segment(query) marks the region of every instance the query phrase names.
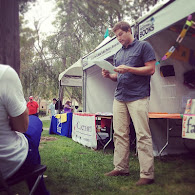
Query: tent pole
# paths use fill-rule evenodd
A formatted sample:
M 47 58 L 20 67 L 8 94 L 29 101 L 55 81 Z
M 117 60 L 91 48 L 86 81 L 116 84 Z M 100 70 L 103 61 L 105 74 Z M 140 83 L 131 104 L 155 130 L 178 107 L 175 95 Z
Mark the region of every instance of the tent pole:
M 82 90 L 83 96 L 83 112 L 86 112 L 86 74 L 84 70 L 83 72 L 83 92 Z
M 60 97 L 61 85 L 61 79 L 59 82 L 59 95 L 58 108 L 58 114 L 60 114 Z

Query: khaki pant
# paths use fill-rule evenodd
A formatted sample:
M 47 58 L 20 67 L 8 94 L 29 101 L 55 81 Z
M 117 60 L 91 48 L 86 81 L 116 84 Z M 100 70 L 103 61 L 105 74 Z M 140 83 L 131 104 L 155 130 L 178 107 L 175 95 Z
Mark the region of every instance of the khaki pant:
M 114 138 L 114 143 L 115 147 L 114 152 L 114 162 L 115 170 L 120 170 L 126 173 L 130 172 L 129 171 L 129 162 L 130 146 L 130 142 L 129 135 L 130 131 L 129 127 L 130 123 L 130 117 L 131 117 L 135 128 L 137 143 L 137 147 L 138 155 L 140 166 L 140 178 L 145 178 L 154 179 L 154 161 L 152 141 L 151 133 L 149 127 L 148 109 L 149 107 L 149 97 L 142 99 L 130 102 L 120 102 L 114 99 L 113 108 L 113 116 Z

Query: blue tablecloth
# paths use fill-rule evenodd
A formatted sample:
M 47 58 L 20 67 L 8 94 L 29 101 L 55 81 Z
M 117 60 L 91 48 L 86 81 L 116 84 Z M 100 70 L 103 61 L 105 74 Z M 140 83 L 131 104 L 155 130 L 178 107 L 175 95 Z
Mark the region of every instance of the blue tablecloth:
M 52 116 L 49 132 L 49 134 L 56 134 L 68 137 L 70 137 L 71 139 L 72 135 L 72 113 L 67 113 L 67 121 L 62 123 L 61 124 L 60 119 L 58 119 L 54 116 Z

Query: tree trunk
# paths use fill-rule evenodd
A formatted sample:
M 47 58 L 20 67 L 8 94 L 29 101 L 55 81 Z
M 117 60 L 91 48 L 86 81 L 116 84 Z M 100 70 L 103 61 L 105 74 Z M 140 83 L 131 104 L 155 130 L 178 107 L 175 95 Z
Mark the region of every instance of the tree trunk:
M 20 73 L 20 53 L 19 24 L 19 4 L 18 0 L 0 0 L 0 64 L 5 64 L 9 65 L 15 69 L 18 74 Z

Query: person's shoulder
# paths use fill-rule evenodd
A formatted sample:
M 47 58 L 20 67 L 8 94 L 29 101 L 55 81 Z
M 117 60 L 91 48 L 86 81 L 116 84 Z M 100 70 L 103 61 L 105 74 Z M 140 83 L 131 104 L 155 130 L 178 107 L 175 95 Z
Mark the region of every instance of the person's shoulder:
M 138 43 L 139 47 L 145 50 L 152 50 L 152 45 L 147 41 L 142 40 L 138 40 Z
M 143 40 L 138 40 L 138 43 L 144 46 L 147 46 L 151 44 L 147 41 Z
M 148 43 L 147 41 L 141 40 L 136 39 L 135 43 L 137 44 L 144 45 Z
M 0 77 L 1 77 L 6 80 L 9 81 L 10 81 L 17 78 L 18 80 L 18 76 L 16 72 L 11 66 L 7 65 L 0 65 Z
M 52 103 L 49 104 L 49 109 L 51 110 L 52 107 Z M 54 104 L 54 106 L 55 106 L 55 105 Z
M 12 68 L 8 65 L 6 65 L 0 64 L 0 74 L 4 73 L 7 69 Z
M 5 89 L 11 91 L 13 90 L 13 92 L 20 91 L 22 88 L 21 82 L 19 77 L 17 73 L 12 67 L 4 65 L 1 66 L 7 66 L 0 69 L 3 70 L 4 70 L 2 75 L 0 77 L 1 82 L 0 80 L 0 82 Z

